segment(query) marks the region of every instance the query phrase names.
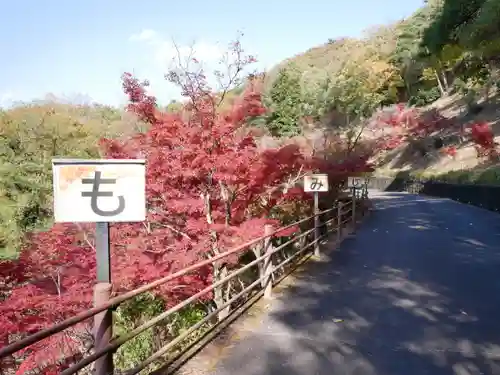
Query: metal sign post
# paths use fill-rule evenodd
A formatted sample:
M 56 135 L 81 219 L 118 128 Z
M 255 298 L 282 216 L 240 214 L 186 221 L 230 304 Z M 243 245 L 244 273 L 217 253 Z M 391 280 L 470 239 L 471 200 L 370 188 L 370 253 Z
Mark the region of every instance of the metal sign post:
M 54 159 L 52 163 L 53 172 L 54 212 L 55 222 L 96 222 L 95 242 L 96 252 L 97 283 L 94 288 L 94 305 L 98 306 L 106 302 L 111 296 L 111 281 L 110 222 L 133 222 L 144 221 L 146 216 L 145 177 L 145 161 L 133 159 L 127 160 L 114 159 L 104 160 Z M 112 337 L 112 311 L 108 310 L 94 316 L 94 328 L 95 350 L 102 348 L 108 344 Z M 95 361 L 95 373 L 99 375 L 113 373 L 113 353 L 108 353 Z
M 97 222 L 95 231 L 96 254 L 97 282 L 107 283 L 111 284 L 111 270 L 110 237 L 110 227 L 109 222 Z
M 348 188 L 350 188 L 352 192 L 352 220 L 353 230 L 355 229 L 356 223 L 356 198 L 357 200 L 356 193 L 357 189 L 361 189 L 363 185 L 367 184 L 367 178 L 365 177 L 360 177 L 356 176 L 354 177 L 348 177 Z
M 359 188 L 364 184 L 366 179 L 363 177 L 359 177 L 355 176 L 357 177 L 348 177 L 348 187 L 352 189 L 353 188 Z
M 328 192 L 329 188 L 328 183 L 328 175 L 324 174 L 312 174 L 314 175 L 304 176 L 304 192 L 312 192 L 314 195 L 314 236 L 315 238 L 314 255 L 320 257 L 319 240 L 320 236 L 319 229 L 320 224 L 319 221 L 319 192 Z

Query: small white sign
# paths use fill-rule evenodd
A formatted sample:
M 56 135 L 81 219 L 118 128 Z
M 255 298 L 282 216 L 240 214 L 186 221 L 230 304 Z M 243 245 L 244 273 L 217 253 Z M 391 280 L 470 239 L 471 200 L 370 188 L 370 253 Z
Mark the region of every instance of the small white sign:
M 145 161 L 141 159 L 104 159 L 100 160 L 70 159 L 56 159 L 52 160 L 53 176 L 54 202 L 54 212 L 55 222 L 133 222 L 144 221 L 146 216 L 145 177 Z
M 329 188 L 328 183 L 328 175 L 324 174 L 314 174 L 312 175 L 304 176 L 304 191 L 307 192 L 328 192 Z
M 360 188 L 365 184 L 366 178 L 364 177 L 348 177 L 348 187 L 351 188 Z

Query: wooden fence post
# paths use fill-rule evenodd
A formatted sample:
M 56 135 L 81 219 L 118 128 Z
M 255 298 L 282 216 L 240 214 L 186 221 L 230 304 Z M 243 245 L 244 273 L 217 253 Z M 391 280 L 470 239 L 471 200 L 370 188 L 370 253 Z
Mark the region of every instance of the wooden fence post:
M 320 226 L 319 219 L 319 196 L 318 192 L 314 192 L 314 216 L 315 214 L 314 221 L 314 239 L 315 243 L 314 248 L 314 255 L 318 257 L 320 256 L 319 240 L 320 236 L 319 227 Z
M 352 191 L 352 222 L 353 230 L 355 230 L 356 222 L 356 189 L 357 188 L 353 187 Z
M 94 347 L 96 351 L 108 345 L 112 338 L 112 310 L 108 309 L 99 313 L 94 316 Z M 113 354 L 112 352 L 108 352 L 94 362 L 95 375 L 108 375 L 114 373 Z M 111 283 L 99 282 L 94 287 L 94 306 L 99 306 L 105 303 L 110 299 L 112 287 Z
M 368 187 L 366 186 L 364 198 L 364 215 L 366 216 L 368 213 L 369 202 Z
M 268 236 L 273 232 L 273 226 L 268 224 L 264 225 L 264 235 L 269 237 L 264 238 L 264 253 L 269 254 L 264 260 L 264 277 L 265 281 L 264 288 L 264 298 L 268 299 L 272 297 L 272 270 L 273 266 L 271 257 L 272 255 L 270 254 L 273 249 L 272 244 L 272 237 Z
M 339 244 L 341 240 L 342 230 L 342 207 L 343 205 L 341 201 L 338 201 L 337 208 L 337 224 L 338 228 L 337 233 L 337 241 Z

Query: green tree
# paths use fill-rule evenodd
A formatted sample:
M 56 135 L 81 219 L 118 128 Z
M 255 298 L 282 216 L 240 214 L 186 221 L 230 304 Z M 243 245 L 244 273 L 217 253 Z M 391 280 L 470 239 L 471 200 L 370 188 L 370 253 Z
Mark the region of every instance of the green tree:
M 440 4 L 440 11 L 438 16 L 433 21 L 425 31 L 423 39 L 423 45 L 433 54 L 437 54 L 448 44 L 455 44 L 460 42 L 460 37 L 463 30 L 475 20 L 486 0 L 446 0 Z
M 423 44 L 424 35 L 426 31 L 439 15 L 441 5 L 439 1 L 428 1 L 424 6 L 415 11 L 413 15 L 399 24 L 396 28 L 397 40 L 396 45 L 391 57 L 391 62 L 397 66 L 403 81 L 408 101 L 414 104 L 424 105 L 436 99 L 441 95 L 445 95 L 448 91 L 448 82 L 446 74 L 441 65 L 441 61 L 435 55 L 431 55 L 428 49 Z
M 169 102 L 169 103 L 166 107 L 166 112 L 177 112 L 181 110 L 182 108 L 182 103 L 174 99 Z
M 98 140 L 102 137 L 121 135 L 127 135 L 137 127 L 138 121 L 131 119 L 126 121 L 120 110 L 100 105 L 77 106 L 55 103 L 33 103 L 15 107 L 6 111 L 0 111 L 0 259 L 16 256 L 26 232 L 46 227 L 50 224 L 52 213 L 52 178 L 51 163 L 53 157 L 99 158 Z
M 483 90 L 483 96 L 488 97 L 490 89 L 499 78 L 499 68 L 498 55 L 500 51 L 500 0 L 443 0 L 439 14 L 425 31 L 422 45 L 432 54 L 439 57 L 441 61 L 448 63 L 447 69 L 452 72 L 454 77 L 459 84 L 461 91 L 476 90 L 481 86 Z
M 301 76 L 299 71 L 293 67 L 289 67 L 280 70 L 270 89 L 268 94 L 265 99 L 265 105 L 270 111 L 265 120 L 265 125 L 272 135 L 283 137 L 289 137 L 297 135 L 301 133 L 301 129 L 299 124 L 299 120 L 303 115 L 304 103 L 301 85 Z

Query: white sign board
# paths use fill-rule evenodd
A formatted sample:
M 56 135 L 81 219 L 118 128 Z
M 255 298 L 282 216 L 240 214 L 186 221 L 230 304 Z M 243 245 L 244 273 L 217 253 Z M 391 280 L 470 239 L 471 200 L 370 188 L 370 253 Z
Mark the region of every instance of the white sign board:
M 366 178 L 364 177 L 348 177 L 348 187 L 351 188 L 355 188 L 353 187 L 360 188 L 365 184 L 366 180 Z
M 55 222 L 133 222 L 144 221 L 146 216 L 145 177 L 145 161 L 133 159 L 128 160 L 122 159 L 97 160 L 73 159 L 54 159 L 52 163 L 53 173 L 54 205 Z
M 314 175 L 309 175 L 304 177 L 304 191 L 307 192 L 328 192 L 329 188 L 328 183 L 328 175 L 324 174 L 312 174 Z

